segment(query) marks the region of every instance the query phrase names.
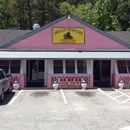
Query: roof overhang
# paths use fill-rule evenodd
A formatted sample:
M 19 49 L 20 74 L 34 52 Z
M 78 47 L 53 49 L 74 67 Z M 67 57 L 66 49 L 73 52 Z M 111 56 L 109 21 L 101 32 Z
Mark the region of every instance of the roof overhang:
M 66 52 L 58 51 L 0 51 L 0 59 L 130 59 L 130 51 L 124 51 L 118 52 L 120 51 L 114 52 L 110 51 L 104 52 L 106 51 L 99 52 L 101 51 L 87 51 L 89 52 L 85 51 L 84 52 L 82 51 L 64 51 Z

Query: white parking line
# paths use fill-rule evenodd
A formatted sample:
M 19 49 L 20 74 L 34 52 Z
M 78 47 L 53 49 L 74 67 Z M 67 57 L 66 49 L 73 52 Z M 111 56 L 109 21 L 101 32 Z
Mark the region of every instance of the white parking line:
M 108 94 L 107 94 L 102 90 L 99 88 L 98 87 L 98 91 L 104 94 L 110 98 L 114 100 L 119 103 L 121 103 L 119 101 Z
M 98 88 L 98 91 L 101 92 L 112 99 L 121 104 L 126 103 L 130 103 L 130 96 L 129 96 L 126 94 L 118 90 L 113 88 L 115 91 L 114 92 L 106 93 L 102 90 L 103 89 Z M 122 96 L 122 100 L 124 96 L 126 98 L 128 99 L 124 99 L 124 101 L 120 101 L 119 98 L 121 98 Z M 112 95 L 114 96 L 111 95 L 115 93 L 115 94 L 117 93 L 118 94 L 121 94 L 117 96 Z
M 127 99 L 122 102 L 123 103 L 125 103 L 130 100 L 130 99 Z
M 68 103 L 64 94 L 63 90 L 61 88 L 60 91 L 63 98 L 65 104 L 69 104 Z
M 123 96 L 124 95 L 119 95 L 117 96 L 113 97 L 115 98 L 119 98 Z
M 19 94 L 16 94 L 8 104 L 8 105 L 12 105 L 13 103 L 23 91 L 24 90 L 21 90 L 17 93 Z
M 126 97 L 130 98 L 130 96 L 129 96 L 126 94 L 118 90 L 113 88 L 115 91 L 121 94 L 126 96 Z
M 110 95 L 116 93 L 116 91 L 108 93 Z
M 128 126 L 126 127 L 120 128 L 120 130 L 130 130 L 130 126 Z

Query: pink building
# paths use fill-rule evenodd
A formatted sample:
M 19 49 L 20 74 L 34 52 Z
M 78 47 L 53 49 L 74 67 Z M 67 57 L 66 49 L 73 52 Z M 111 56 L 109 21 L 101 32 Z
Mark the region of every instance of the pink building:
M 33 31 L 30 31 L 24 35 L 21 34 L 22 36 L 5 44 L 1 43 L 0 50 L 0 68 L 5 69 L 7 73 L 11 73 L 13 78 L 12 79 L 13 81 L 17 80 L 19 83 L 21 88 L 28 87 L 43 87 L 52 88 L 52 85 L 55 80 L 59 83 L 59 88 L 81 88 L 81 83 L 84 79 L 87 83 L 89 88 L 98 87 L 113 87 L 118 88 L 118 82 L 123 80 L 125 84 L 125 88 L 129 88 L 130 78 L 130 46 L 128 43 L 121 40 L 106 32 L 102 31 L 72 15 L 67 15 L 38 29 Z

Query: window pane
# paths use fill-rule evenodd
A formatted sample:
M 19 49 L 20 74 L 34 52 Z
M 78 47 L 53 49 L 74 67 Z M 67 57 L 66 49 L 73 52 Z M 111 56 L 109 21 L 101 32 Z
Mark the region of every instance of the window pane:
M 78 60 L 77 63 L 78 73 L 86 73 L 86 61 L 82 60 Z
M 6 72 L 4 73 L 8 73 L 9 67 L 10 66 L 0 66 L 0 68 L 1 68 Z
M 75 73 L 75 64 L 74 60 L 66 60 L 66 73 Z
M 117 61 L 118 71 L 120 73 L 128 73 L 127 70 L 127 66 L 126 61 L 119 60 Z
M 20 66 L 20 60 L 12 60 L 11 63 L 11 65 Z
M 0 60 L 0 68 L 4 69 L 5 72 L 8 73 L 9 67 L 9 60 Z
M 130 65 L 130 61 L 127 61 L 127 64 Z
M 123 66 L 125 65 L 126 67 L 126 61 L 118 60 L 117 63 L 117 65 L 122 65 L 120 66 L 124 65 Z
M 63 61 L 61 60 L 54 60 L 54 73 L 63 73 Z
M 44 61 L 41 60 L 41 62 L 39 59 L 38 64 L 38 72 L 44 72 Z
M 20 62 L 21 64 L 20 60 L 12 60 L 11 63 L 11 73 L 20 73 Z
M 1 65 L 8 66 L 9 66 L 9 60 L 0 60 L 0 67 Z
M 20 66 L 11 66 L 11 73 L 20 73 Z
M 127 70 L 126 66 L 118 66 L 118 72 L 121 73 L 127 73 Z

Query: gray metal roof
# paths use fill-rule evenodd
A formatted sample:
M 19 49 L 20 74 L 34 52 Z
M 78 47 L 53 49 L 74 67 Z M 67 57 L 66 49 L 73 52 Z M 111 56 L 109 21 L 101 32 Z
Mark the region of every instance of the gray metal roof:
M 129 44 L 130 44 L 130 31 L 109 31 L 111 32 L 106 32 L 112 35 L 117 38 L 118 38 L 123 41 Z
M 0 30 L 0 46 L 1 46 L 9 42 L 22 36 L 32 31 L 33 30 Z

